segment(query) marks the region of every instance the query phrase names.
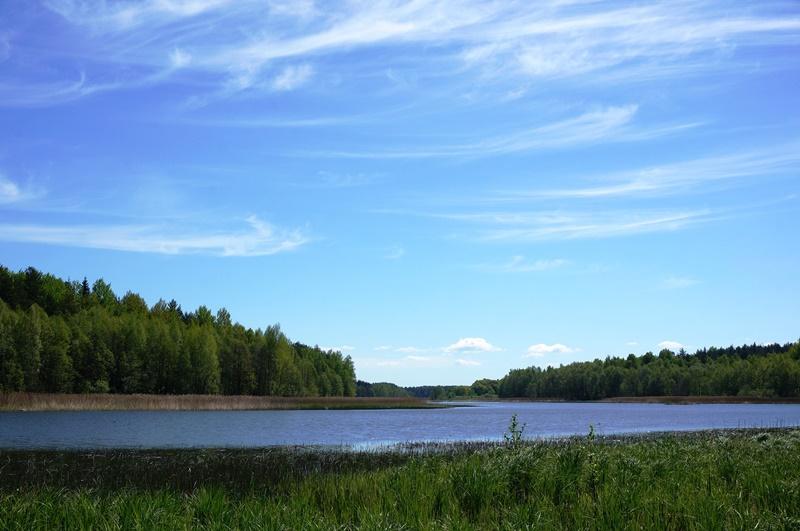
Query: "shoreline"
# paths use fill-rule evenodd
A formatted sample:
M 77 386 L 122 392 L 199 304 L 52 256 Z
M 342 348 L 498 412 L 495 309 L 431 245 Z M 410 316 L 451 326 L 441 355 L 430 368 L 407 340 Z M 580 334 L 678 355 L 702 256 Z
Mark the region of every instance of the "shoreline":
M 16 449 L 0 447 L 0 466 L 3 470 L 4 481 L 0 490 L 48 486 L 60 488 L 165 488 L 192 489 L 204 483 L 246 489 L 257 485 L 270 486 L 272 480 L 286 475 L 298 479 L 333 473 L 358 473 L 406 465 L 419 460 L 453 460 L 528 451 L 558 454 L 568 447 L 583 452 L 589 447 L 608 450 L 649 446 L 654 448 L 693 444 L 725 444 L 730 440 L 749 441 L 759 444 L 772 440 L 788 438 L 794 444 L 800 444 L 800 427 L 717 428 L 687 431 L 667 431 L 598 435 L 577 435 L 547 438 L 524 439 L 516 442 L 494 440 L 410 442 L 370 449 L 321 446 L 287 445 L 255 447 L 151 448 Z
M 800 397 L 681 396 L 614 397 L 597 400 L 575 400 L 515 398 L 466 398 L 438 401 L 412 397 L 296 397 L 208 395 L 102 394 L 0 393 L 0 412 L 110 411 L 243 411 L 276 410 L 363 410 L 386 409 L 438 409 L 469 406 L 484 403 L 590 403 L 694 405 L 703 404 L 800 404 Z
M 264 396 L 188 395 L 161 395 L 139 394 L 122 395 L 110 394 L 58 394 L 36 393 L 0 393 L 0 412 L 106 411 L 247 411 L 270 410 L 360 410 L 383 409 L 438 409 L 452 407 L 445 404 L 437 404 L 424 399 L 412 398 L 342 397 L 286 397 Z
M 756 397 L 692 395 L 690 396 L 650 396 L 628 397 L 613 397 L 594 400 L 569 400 L 550 398 L 493 398 L 489 399 L 481 398 L 454 398 L 449 402 L 504 403 L 611 403 L 634 404 L 668 404 L 683 405 L 706 404 L 800 404 L 800 397 Z

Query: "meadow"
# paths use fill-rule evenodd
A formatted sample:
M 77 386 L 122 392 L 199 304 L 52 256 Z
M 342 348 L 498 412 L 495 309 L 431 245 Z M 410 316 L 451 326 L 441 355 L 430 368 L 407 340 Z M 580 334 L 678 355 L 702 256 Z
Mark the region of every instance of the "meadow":
M 349 451 L 315 448 L 279 448 L 225 450 L 58 452 L 0 451 L 0 520 L 4 529 L 73 528 L 118 529 L 580 529 L 798 529 L 800 519 L 800 429 L 737 430 L 621 437 L 578 437 L 560 440 L 523 441 L 517 428 L 503 443 L 412 444 L 373 451 Z

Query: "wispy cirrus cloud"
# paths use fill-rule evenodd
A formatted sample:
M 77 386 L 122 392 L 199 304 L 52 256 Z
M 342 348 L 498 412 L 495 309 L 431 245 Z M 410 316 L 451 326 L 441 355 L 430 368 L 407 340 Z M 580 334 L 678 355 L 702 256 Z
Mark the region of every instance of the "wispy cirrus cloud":
M 0 174 L 0 204 L 11 203 L 19 201 L 24 195 L 17 184 Z
M 523 273 L 547 271 L 564 267 L 570 264 L 570 261 L 565 259 L 550 259 L 526 260 L 524 256 L 516 255 L 511 258 L 508 262 L 500 264 L 490 265 L 485 264 L 479 267 L 484 270 L 507 273 Z
M 87 26 L 98 32 L 107 33 L 135 31 L 140 26 L 156 27 L 167 26 L 181 20 L 192 18 L 230 5 L 232 0 L 150 0 L 107 2 L 103 0 L 48 0 L 44 2 L 47 7 L 71 22 L 78 25 Z
M 0 223 L 0 241 L 44 244 L 132 252 L 167 254 L 197 254 L 230 257 L 246 257 L 271 255 L 294 250 L 309 242 L 309 238 L 299 229 L 288 230 L 277 228 L 254 216 L 246 218 L 248 229 L 228 230 L 215 229 L 188 231 L 183 228 L 170 225 L 163 226 L 143 225 L 59 225 Z
M 404 256 L 405 256 L 406 252 L 405 248 L 399 245 L 393 245 L 387 249 L 383 256 L 384 259 L 389 260 L 398 260 Z
M 488 242 L 533 242 L 551 240 L 594 239 L 608 238 L 677 230 L 690 226 L 706 222 L 715 218 L 709 209 L 681 211 L 646 211 L 638 212 L 620 211 L 598 212 L 554 213 L 550 215 L 533 214 L 520 216 L 519 221 L 498 223 L 478 230 L 476 236 L 478 240 Z
M 87 83 L 85 73 L 81 72 L 78 79 L 70 80 L 66 79 L 49 82 L 9 81 L 0 82 L 0 107 L 32 107 L 56 105 L 77 100 L 85 96 L 114 89 L 119 86 L 115 83 L 93 84 Z
M 699 284 L 700 281 L 693 277 L 688 276 L 670 275 L 661 280 L 660 286 L 664 289 L 668 289 L 670 290 L 687 288 Z
M 698 125 L 693 123 L 666 125 L 644 129 L 636 127 L 631 123 L 638 108 L 635 104 L 589 111 L 577 116 L 493 137 L 477 139 L 468 143 L 444 145 L 428 142 L 424 145 L 387 150 L 340 150 L 304 152 L 298 154 L 330 157 L 376 159 L 415 159 L 464 157 L 473 158 L 558 149 L 612 142 L 634 142 L 671 134 Z
M 704 158 L 648 167 L 638 170 L 623 172 L 617 174 L 593 177 L 597 181 L 602 181 L 602 184 L 591 186 L 577 186 L 568 188 L 502 192 L 496 196 L 498 200 L 505 201 L 539 199 L 596 199 L 641 196 L 662 196 L 690 192 L 704 185 L 719 184 L 745 178 L 781 175 L 797 170 L 800 165 L 800 142 L 795 141 L 777 146 L 738 153 Z
M 163 66 L 176 45 L 193 59 L 188 67 L 199 74 L 214 76 L 217 83 L 229 86 L 244 77 L 253 80 L 288 63 L 320 62 L 350 55 L 356 76 L 375 68 L 403 71 L 401 57 L 413 53 L 415 70 L 427 72 L 431 77 L 457 75 L 462 86 L 491 85 L 571 79 L 580 84 L 611 78 L 616 83 L 654 76 L 674 77 L 700 73 L 709 67 L 735 69 L 739 50 L 774 45 L 796 45 L 800 40 L 800 15 L 769 4 L 761 6 L 736 6 L 722 0 L 680 1 L 668 4 L 642 5 L 630 2 L 610 4 L 579 1 L 548 0 L 532 3 L 519 0 L 491 3 L 474 0 L 427 0 L 404 2 L 397 0 L 364 3 L 343 1 L 332 4 L 246 0 L 153 0 L 109 2 L 102 0 L 48 0 L 44 5 L 70 25 L 91 30 L 74 56 L 86 55 L 86 50 L 97 49 L 96 62 L 123 71 L 133 66 Z M 385 59 L 378 68 L 358 53 L 380 47 Z M 771 62 L 762 60 L 759 67 L 766 68 Z
M 709 209 L 687 210 L 627 210 L 521 211 L 483 211 L 479 210 L 456 212 L 429 212 L 396 210 L 374 211 L 377 213 L 426 217 L 459 223 L 466 227 L 466 237 L 479 242 L 502 242 L 515 243 L 583 239 L 600 239 L 678 230 L 722 218 L 723 214 L 717 213 Z
M 272 81 L 272 88 L 277 91 L 286 91 L 293 90 L 307 83 L 313 75 L 314 70 L 309 64 L 302 64 L 300 65 L 290 65 L 285 67 Z
M 0 172 L 0 205 L 10 205 L 27 203 L 40 197 L 45 194 L 44 190 L 30 183 L 22 185 L 15 181 L 10 179 Z

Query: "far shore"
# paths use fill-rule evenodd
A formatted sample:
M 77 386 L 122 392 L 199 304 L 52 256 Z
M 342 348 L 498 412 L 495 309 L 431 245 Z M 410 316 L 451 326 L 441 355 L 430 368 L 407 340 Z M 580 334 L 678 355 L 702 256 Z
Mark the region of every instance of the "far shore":
M 489 398 L 475 397 L 455 398 L 451 401 L 476 402 L 532 402 L 555 403 L 609 403 L 688 404 L 800 404 L 800 397 L 759 397 L 737 396 L 708 396 L 694 395 L 692 396 L 647 396 L 625 397 L 614 397 L 597 400 L 568 400 L 549 398 Z
M 83 411 L 132 410 L 194 410 L 198 411 L 253 410 L 336 410 L 359 409 L 421 409 L 450 407 L 417 398 L 339 397 L 289 397 L 255 396 L 192 395 L 108 394 L 58 394 L 36 393 L 0 393 L 0 411 Z
M 721 396 L 666 396 L 616 397 L 590 401 L 574 401 L 553 399 L 499 398 L 455 398 L 448 401 L 435 401 L 411 397 L 291 397 L 261 396 L 191 395 L 119 394 L 58 394 L 17 392 L 19 393 L 0 393 L 0 411 L 99 411 L 132 410 L 193 411 L 277 410 L 356 410 L 379 409 L 429 409 L 455 407 L 451 402 L 476 402 L 518 403 L 531 402 L 560 403 L 610 403 L 633 404 L 639 403 L 654 404 L 800 404 L 800 398 Z
M 619 397 L 603 399 L 601 402 L 621 403 L 653 403 L 676 404 L 777 404 L 783 403 L 790 404 L 800 404 L 800 397 L 757 397 L 735 396 L 667 396 L 663 397 Z

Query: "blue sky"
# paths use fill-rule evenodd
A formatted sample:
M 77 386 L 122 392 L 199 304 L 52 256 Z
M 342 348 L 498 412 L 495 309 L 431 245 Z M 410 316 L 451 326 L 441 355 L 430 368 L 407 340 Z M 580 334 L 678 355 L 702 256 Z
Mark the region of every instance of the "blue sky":
M 535 2 L 412 1 L 334 2 L 245 0 L 36 1 L 12 0 L 0 4 L 0 262 L 16 270 L 30 265 L 72 279 L 104 277 L 119 294 L 133 289 L 149 301 L 175 298 L 187 309 L 228 307 L 235 319 L 253 328 L 279 322 L 291 338 L 351 354 L 360 378 L 405 384 L 470 383 L 478 377 L 501 377 L 508 369 L 671 348 L 796 340 L 800 334 L 800 230 L 800 6 L 795 2 L 680 1 L 641 3 L 547 0 Z

